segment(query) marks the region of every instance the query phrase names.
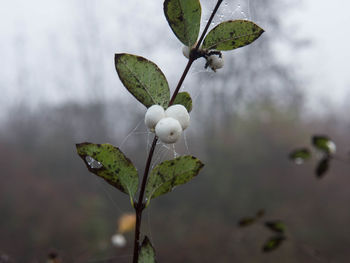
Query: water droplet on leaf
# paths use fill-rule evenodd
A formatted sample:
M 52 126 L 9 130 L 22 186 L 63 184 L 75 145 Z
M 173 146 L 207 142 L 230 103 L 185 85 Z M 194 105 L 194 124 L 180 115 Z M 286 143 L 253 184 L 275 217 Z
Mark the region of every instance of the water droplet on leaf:
M 103 167 L 103 165 L 99 162 L 90 156 L 86 156 L 85 159 L 86 161 L 90 167 L 91 168 L 95 169 L 99 169 Z

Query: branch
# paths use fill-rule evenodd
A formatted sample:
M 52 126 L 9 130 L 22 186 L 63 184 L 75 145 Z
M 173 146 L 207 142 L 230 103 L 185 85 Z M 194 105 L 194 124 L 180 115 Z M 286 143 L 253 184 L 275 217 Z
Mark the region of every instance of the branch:
M 155 134 L 152 144 L 151 148 L 149 152 L 145 168 L 139 196 L 137 204 L 135 201 L 136 220 L 135 233 L 134 248 L 133 259 L 133 263 L 137 263 L 138 262 L 140 247 L 140 233 L 142 217 L 142 213 L 146 205 L 143 203 L 144 195 L 150 167 L 154 153 L 155 148 L 158 140 L 157 136 Z M 200 46 L 216 13 L 223 0 L 218 0 L 216 5 L 205 27 L 195 48 L 191 50 L 190 57 L 182 75 L 172 96 L 168 106 L 172 105 L 191 67 L 193 63 L 196 58 L 195 54 L 197 54 Z

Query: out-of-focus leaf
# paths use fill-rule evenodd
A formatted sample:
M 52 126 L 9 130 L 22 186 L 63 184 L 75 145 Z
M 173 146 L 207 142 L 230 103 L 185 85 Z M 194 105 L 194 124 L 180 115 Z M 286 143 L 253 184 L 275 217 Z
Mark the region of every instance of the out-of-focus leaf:
M 138 261 L 138 263 L 155 263 L 157 262 L 155 256 L 155 250 L 147 236 L 146 235 L 142 243 Z
M 121 191 L 129 195 L 132 201 L 138 187 L 138 180 L 139 182 L 138 174 L 136 169 L 132 163 L 120 150 L 112 145 L 108 144 L 95 144 L 86 142 L 84 143 L 76 144 L 77 152 L 78 154 L 84 162 L 89 171 L 102 178 L 110 184 L 114 186 Z
M 213 49 L 223 51 L 231 50 L 251 44 L 254 41 L 265 31 L 254 23 L 250 21 L 244 20 L 232 20 L 221 23 L 211 30 L 204 39 L 202 47 L 205 49 L 211 50 Z
M 164 13 L 169 24 L 172 30 L 178 39 L 186 46 L 191 47 L 196 43 L 198 36 L 200 28 L 201 12 L 201 6 L 199 0 L 164 0 Z
M 245 227 L 253 224 L 256 220 L 256 218 L 248 217 L 244 218 L 243 218 L 239 220 L 238 225 L 238 226 L 243 227 Z
M 270 252 L 276 249 L 281 245 L 284 240 L 286 240 L 286 237 L 282 235 L 277 235 L 279 236 L 274 236 L 268 239 L 266 243 L 264 244 L 262 249 L 264 253 L 265 252 Z
M 264 216 L 265 214 L 265 210 L 264 209 L 260 209 L 256 214 L 256 218 L 260 218 Z
M 334 154 L 336 150 L 336 146 L 334 142 L 327 136 L 321 135 L 315 135 L 313 136 L 312 137 L 312 142 L 313 146 L 327 154 Z
M 154 104 L 158 104 L 166 108 L 170 99 L 170 90 L 165 76 L 156 64 L 142 57 L 124 53 L 122 54 L 115 54 L 115 66 L 120 79 L 126 88 L 134 97 L 148 108 Z
M 317 177 L 319 178 L 323 177 L 328 170 L 329 168 L 331 158 L 328 155 L 326 156 L 320 160 L 316 168 L 316 170 L 315 172 Z
M 182 92 L 178 93 L 175 99 L 173 104 L 180 104 L 184 106 L 187 110 L 189 113 L 192 109 L 192 100 L 190 94 L 187 92 Z
M 301 148 L 293 151 L 289 154 L 289 158 L 295 162 L 295 163 L 299 165 L 303 163 L 307 160 L 311 158 L 311 151 L 307 148 Z
M 155 167 L 152 171 L 148 180 L 146 188 L 146 197 L 148 202 L 153 198 L 160 196 L 169 192 L 176 186 L 181 185 L 186 183 L 196 176 L 204 165 L 200 160 L 195 157 L 191 156 L 182 156 L 175 159 L 163 162 Z
M 265 226 L 271 230 L 278 233 L 284 233 L 286 229 L 285 224 L 282 222 L 278 220 L 279 221 L 267 221 L 265 222 Z
M 136 223 L 136 217 L 135 213 L 129 214 L 130 213 L 126 213 L 121 216 L 118 221 L 118 233 L 122 234 L 133 231 L 135 227 Z

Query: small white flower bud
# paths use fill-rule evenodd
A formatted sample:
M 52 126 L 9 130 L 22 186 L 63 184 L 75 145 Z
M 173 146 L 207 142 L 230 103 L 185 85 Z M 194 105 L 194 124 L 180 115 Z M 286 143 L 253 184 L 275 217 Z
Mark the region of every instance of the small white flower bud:
M 210 67 L 213 71 L 217 71 L 215 70 L 222 68 L 224 65 L 224 61 L 222 56 L 220 59 L 220 57 L 216 55 L 212 55 L 208 57 L 208 62 Z
M 119 247 L 124 247 L 126 245 L 126 241 L 125 237 L 121 234 L 116 234 L 112 236 L 111 241 L 114 246 Z
M 165 117 L 165 112 L 162 106 L 158 105 L 151 105 L 153 106 L 149 107 L 145 115 L 145 123 L 148 128 L 153 132 L 157 123 L 163 118 Z
M 182 133 L 182 128 L 179 122 L 175 119 L 170 117 L 167 117 L 162 119 L 156 124 L 155 131 L 156 134 L 162 142 L 169 144 L 174 143 L 179 139 Z
M 189 114 L 187 110 L 184 106 L 180 104 L 176 104 L 169 107 L 165 112 L 166 117 L 171 117 L 177 120 L 180 124 L 182 128 L 182 130 L 184 130 L 188 127 L 190 122 L 190 118 Z
M 190 47 L 184 45 L 182 49 L 183 55 L 188 59 L 189 59 L 190 51 Z

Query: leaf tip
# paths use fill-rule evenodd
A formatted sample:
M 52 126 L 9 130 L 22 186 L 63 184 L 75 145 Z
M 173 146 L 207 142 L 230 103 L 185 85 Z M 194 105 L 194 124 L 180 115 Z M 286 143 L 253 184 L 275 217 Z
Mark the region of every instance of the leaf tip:
M 116 67 L 118 62 L 122 56 L 126 55 L 126 53 L 116 53 L 114 57 L 115 65 Z
M 151 245 L 152 247 L 152 245 L 148 237 L 149 236 L 145 236 L 145 237 L 142 243 L 142 246 Z

